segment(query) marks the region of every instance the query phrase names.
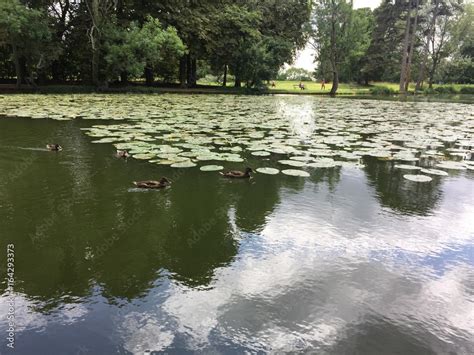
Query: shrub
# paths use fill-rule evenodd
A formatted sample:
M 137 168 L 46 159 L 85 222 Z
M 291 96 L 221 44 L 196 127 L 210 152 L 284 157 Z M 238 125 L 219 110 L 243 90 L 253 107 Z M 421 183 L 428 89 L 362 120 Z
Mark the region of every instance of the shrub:
M 465 87 L 461 87 L 460 92 L 462 94 L 474 94 L 474 86 L 463 86 Z
M 382 86 L 376 86 L 371 88 L 370 89 L 370 93 L 373 95 L 392 95 L 396 93 L 394 90 L 388 87 Z
M 439 86 L 434 89 L 435 92 L 441 94 L 456 94 L 457 92 L 453 86 Z

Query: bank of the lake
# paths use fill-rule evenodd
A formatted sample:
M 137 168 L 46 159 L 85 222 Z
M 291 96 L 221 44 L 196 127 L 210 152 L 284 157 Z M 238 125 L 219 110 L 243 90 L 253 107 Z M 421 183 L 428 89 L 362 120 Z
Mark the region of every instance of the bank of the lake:
M 303 82 L 304 90 L 299 87 L 300 81 L 274 81 L 275 85 L 258 88 L 249 88 L 245 87 L 235 88 L 230 82 L 226 88 L 214 82 L 201 81 L 196 87 L 191 88 L 181 87 L 176 84 L 158 84 L 151 86 L 147 86 L 140 82 L 127 85 L 119 84 L 114 84 L 99 89 L 93 86 L 78 84 L 57 85 L 53 84 L 35 86 L 23 86 L 18 90 L 14 84 L 0 84 L 0 94 L 23 93 L 67 94 L 80 93 L 135 93 L 139 94 L 154 93 L 199 94 L 261 95 L 276 94 L 329 96 L 331 88 L 331 83 L 326 84 L 325 89 L 321 89 L 321 84 L 316 82 Z M 459 102 L 474 102 L 474 84 L 435 84 L 432 89 L 425 88 L 425 90 L 415 92 L 414 84 L 410 85 L 408 92 L 399 96 L 397 83 L 377 82 L 367 86 L 354 83 L 340 83 L 336 96 L 388 98 L 398 97 L 410 99 L 415 98 L 431 98 L 437 100 Z

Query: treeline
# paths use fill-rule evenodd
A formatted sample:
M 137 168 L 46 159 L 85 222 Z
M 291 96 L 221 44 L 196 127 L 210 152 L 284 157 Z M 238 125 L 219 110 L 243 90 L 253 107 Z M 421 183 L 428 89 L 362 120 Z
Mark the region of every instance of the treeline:
M 317 70 L 314 77 L 333 82 L 332 91 L 336 92 L 339 81 L 366 83 L 373 81 L 400 82 L 400 92 L 406 91 L 409 82 L 417 82 L 417 88 L 439 82 L 474 83 L 474 5 L 460 0 L 385 0 L 373 11 L 367 8 L 353 9 L 352 0 L 0 0 L 0 78 L 16 81 L 18 86 L 25 83 L 31 84 L 72 82 L 89 83 L 102 87 L 112 83 L 127 83 L 136 79 L 144 79 L 148 86 L 159 82 L 172 83 L 179 82 L 181 86 L 194 87 L 200 77 L 211 74 L 225 86 L 230 75 L 235 86 L 257 86 L 266 80 L 276 79 L 283 64 L 291 62 L 296 51 L 310 42 L 316 50 Z
M 305 0 L 86 0 L 0 0 L 0 78 L 16 78 L 17 84 L 51 82 L 59 83 L 71 81 L 106 86 L 111 82 L 123 82 L 142 77 L 149 86 L 157 80 L 165 82 L 178 82 L 183 86 L 192 87 L 196 85 L 200 68 L 221 75 L 225 86 L 227 73 L 232 74 L 237 88 L 243 84 L 254 86 L 275 76 L 283 63 L 291 61 L 297 49 L 304 47 L 309 32 L 308 27 L 311 10 L 311 1 Z
M 313 8 L 312 23 L 313 33 L 311 42 L 317 51 L 318 70 L 315 76 L 334 81 L 333 92 L 337 90 L 338 81 L 366 83 L 370 81 L 400 82 L 400 92 L 406 92 L 409 82 L 416 82 L 417 89 L 421 89 L 425 81 L 431 89 L 433 82 L 474 83 L 474 3 L 465 3 L 461 0 L 383 0 L 380 6 L 373 11 L 369 9 L 353 9 L 352 1 L 340 0 L 315 0 Z

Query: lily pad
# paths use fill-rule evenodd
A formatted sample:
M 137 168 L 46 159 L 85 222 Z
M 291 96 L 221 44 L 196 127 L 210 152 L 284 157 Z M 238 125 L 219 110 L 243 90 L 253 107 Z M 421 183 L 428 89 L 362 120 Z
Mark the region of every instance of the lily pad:
M 251 154 L 254 156 L 259 156 L 264 157 L 269 156 L 272 154 L 266 151 L 253 151 Z
M 270 175 L 275 175 L 279 173 L 280 171 L 278 169 L 266 167 L 262 167 L 264 168 L 257 168 L 256 170 L 258 173 Z
M 171 164 L 171 167 L 174 168 L 189 168 L 197 166 L 196 164 L 191 161 L 183 161 L 185 162 L 180 162 Z
M 444 169 L 453 170 L 465 170 L 467 169 L 465 164 L 459 162 L 447 161 L 436 165 L 436 167 Z
M 404 178 L 411 181 L 418 182 L 428 182 L 432 181 L 432 178 L 428 176 L 419 174 L 415 175 L 407 174 L 402 176 L 404 177 Z
M 286 175 L 293 176 L 304 177 L 308 177 L 311 175 L 307 172 L 302 170 L 290 169 L 286 169 L 288 170 L 282 170 L 281 172 Z
M 447 176 L 450 175 L 446 172 L 442 170 L 434 169 L 421 169 L 420 172 L 425 174 L 434 175 L 443 176 Z
M 393 167 L 397 169 L 408 170 L 420 170 L 421 168 L 421 167 L 413 165 L 401 164 L 397 165 L 396 165 Z
M 294 160 L 280 160 L 277 162 L 283 165 L 286 165 L 294 167 L 303 167 L 307 165 L 305 162 L 302 162 Z
M 224 167 L 223 166 L 215 165 L 205 165 L 200 167 L 200 171 L 210 172 L 211 171 L 220 171 L 224 169 Z

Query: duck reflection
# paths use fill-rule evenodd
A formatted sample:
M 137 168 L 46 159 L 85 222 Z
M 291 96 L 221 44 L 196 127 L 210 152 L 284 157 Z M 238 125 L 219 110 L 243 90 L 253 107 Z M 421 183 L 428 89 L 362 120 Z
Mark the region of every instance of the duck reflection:
M 365 159 L 365 170 L 369 185 L 374 187 L 376 191 L 376 196 L 383 206 L 389 207 L 393 210 L 404 214 L 423 215 L 428 215 L 435 209 L 437 204 L 442 196 L 442 192 L 440 188 L 441 180 L 438 176 L 432 176 L 433 180 L 428 183 L 414 183 L 403 178 L 403 174 L 411 174 L 406 170 L 398 169 L 394 168 L 395 163 L 381 161 L 374 159 Z

